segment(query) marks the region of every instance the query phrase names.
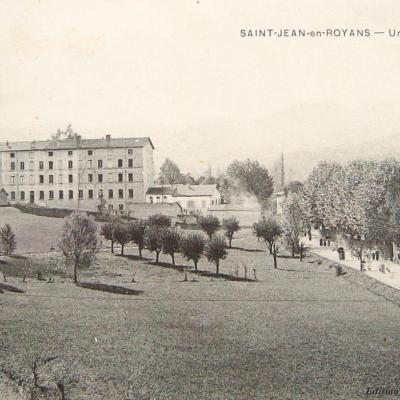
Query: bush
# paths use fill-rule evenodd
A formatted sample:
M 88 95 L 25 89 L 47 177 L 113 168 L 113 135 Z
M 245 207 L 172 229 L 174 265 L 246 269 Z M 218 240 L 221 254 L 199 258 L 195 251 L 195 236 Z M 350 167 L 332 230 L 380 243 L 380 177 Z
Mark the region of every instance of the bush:
M 94 221 L 93 217 L 89 217 L 86 213 L 75 211 L 65 220 L 63 231 L 58 243 L 58 246 L 68 262 L 72 263 L 74 268 L 74 282 L 78 283 L 77 274 L 77 270 L 79 267 L 90 266 L 99 250 L 101 243 L 97 231 L 97 227 Z
M 200 216 L 198 222 L 200 227 L 209 237 L 211 239 L 214 233 L 218 230 L 220 226 L 220 222 L 218 218 L 214 216 L 210 215 L 206 216 Z
M 7 224 L 0 228 L 0 250 L 6 255 L 10 255 L 15 251 L 17 243 L 16 242 L 15 235 L 12 230 L 11 225 Z
M 232 241 L 234 234 L 240 230 L 240 228 L 239 221 L 235 218 L 237 217 L 229 217 L 231 218 L 223 219 L 223 228 L 225 232 L 225 235 L 228 239 L 230 249 L 232 246 Z
M 148 226 L 153 227 L 163 228 L 170 227 L 171 225 L 171 218 L 163 214 L 153 214 L 155 215 L 151 215 L 148 220 Z
M 197 266 L 200 259 L 204 251 L 206 243 L 206 240 L 202 233 L 198 232 L 194 232 L 189 234 L 182 239 L 181 244 L 181 248 L 183 255 L 188 261 L 193 260 L 196 272 L 197 270 Z
M 171 257 L 173 266 L 175 267 L 175 252 L 179 251 L 181 242 L 181 236 L 179 232 L 175 229 L 170 228 L 168 229 L 163 230 L 162 235 L 162 241 L 163 253 L 165 254 L 169 254 Z
M 209 241 L 206 247 L 206 253 L 208 261 L 215 263 L 216 267 L 216 275 L 219 275 L 219 266 L 220 260 L 225 259 L 227 256 L 226 245 L 225 240 L 223 237 L 219 236 L 213 236 Z

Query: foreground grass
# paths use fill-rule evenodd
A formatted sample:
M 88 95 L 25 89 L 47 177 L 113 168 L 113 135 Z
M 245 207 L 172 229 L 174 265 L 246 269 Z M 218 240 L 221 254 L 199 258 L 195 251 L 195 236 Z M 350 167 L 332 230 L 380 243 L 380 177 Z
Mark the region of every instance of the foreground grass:
M 59 257 L 55 254 L 18 259 L 2 258 L 0 269 L 8 268 L 9 284 L 23 289 L 25 293 L 0 293 L 0 368 L 20 377 L 30 377 L 30 364 L 34 356 L 43 352 L 55 352 L 65 360 L 77 363 L 81 377 L 78 383 L 66 388 L 71 399 L 346 399 L 365 398 L 366 388 L 374 386 L 396 388 L 400 339 L 399 326 L 399 309 L 396 294 L 379 292 L 374 282 L 351 270 L 344 277 L 336 278 L 327 261 L 309 256 L 304 263 L 288 258 L 279 258 L 280 270 L 273 271 L 271 257 L 260 251 L 264 248 L 254 240 L 245 238 L 237 241 L 234 245 L 246 250 L 233 249 L 221 266 L 221 273 L 244 276 L 244 265 L 248 265 L 248 275 L 256 268 L 258 282 L 234 282 L 211 276 L 189 273 L 189 282 L 183 282 L 182 266 L 189 264 L 178 256 L 176 269 L 168 267 L 169 257 L 162 256 L 163 266 L 154 266 L 150 260 L 137 261 L 136 250 L 129 249 L 127 258 L 103 253 L 94 267 L 80 274 L 81 281 L 119 286 L 142 292 L 131 296 L 80 287 L 72 284 Z M 39 281 L 27 273 L 32 269 L 54 276 L 55 283 Z M 213 272 L 215 268 L 203 260 L 199 266 L 202 271 Z M 24 285 L 21 276 L 31 276 Z M 137 283 L 131 283 L 133 274 Z

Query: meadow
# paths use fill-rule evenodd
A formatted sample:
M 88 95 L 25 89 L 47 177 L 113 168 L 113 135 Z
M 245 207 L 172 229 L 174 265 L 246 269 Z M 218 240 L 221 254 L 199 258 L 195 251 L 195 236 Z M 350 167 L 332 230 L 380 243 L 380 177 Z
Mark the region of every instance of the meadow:
M 0 369 L 8 376 L 23 383 L 32 378 L 32 361 L 38 354 L 55 353 L 76 367 L 79 381 L 65 386 L 68 399 L 358 399 L 368 398 L 367 391 L 369 387 L 397 388 L 400 340 L 399 315 L 400 297 L 396 291 L 352 270 L 346 270 L 347 274 L 337 278 L 328 261 L 311 254 L 302 262 L 281 251 L 278 270 L 273 270 L 272 257 L 267 254 L 263 245 L 244 230 L 221 265 L 221 277 L 213 276 L 214 266 L 203 260 L 199 264 L 200 273 L 188 272 L 188 282 L 184 281 L 183 267 L 191 265 L 178 255 L 176 268 L 170 267 L 170 257 L 162 254 L 160 266 L 154 265 L 154 256 L 144 251 L 145 260 L 138 260 L 136 247 L 128 248 L 124 257 L 103 250 L 91 269 L 80 271 L 80 282 L 122 287 L 132 290 L 128 296 L 74 285 L 70 278 L 71 271 L 56 252 L 15 257 L 0 257 L 0 271 L 6 274 L 7 284 L 25 291 L 16 293 L 5 290 L 0 295 Z M 54 283 L 36 279 L 39 270 L 45 279 L 51 276 Z M 246 265 L 248 281 L 235 281 L 236 274 L 243 279 Z

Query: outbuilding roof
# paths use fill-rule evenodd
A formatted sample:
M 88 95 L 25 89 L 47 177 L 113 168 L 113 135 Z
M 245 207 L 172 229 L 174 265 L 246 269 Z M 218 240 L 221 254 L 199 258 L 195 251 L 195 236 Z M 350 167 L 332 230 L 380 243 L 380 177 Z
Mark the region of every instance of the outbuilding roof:
M 158 186 L 154 186 L 149 188 L 146 193 L 148 195 L 171 195 L 174 197 L 183 197 L 206 196 L 212 196 L 216 193 L 217 189 L 216 185 L 189 185 L 177 184 L 179 185 Z

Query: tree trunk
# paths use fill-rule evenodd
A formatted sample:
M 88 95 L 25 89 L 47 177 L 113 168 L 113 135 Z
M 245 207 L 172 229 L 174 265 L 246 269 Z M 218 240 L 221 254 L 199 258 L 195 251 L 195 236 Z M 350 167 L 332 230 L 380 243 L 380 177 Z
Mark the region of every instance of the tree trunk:
M 219 273 L 219 261 L 216 261 L 216 274 L 218 277 Z
M 111 253 L 114 253 L 114 241 L 111 241 Z
M 363 271 L 363 259 L 362 255 L 363 249 L 363 244 L 361 244 L 360 247 L 360 271 Z
M 175 266 L 175 259 L 174 254 L 171 254 L 172 264 L 174 268 Z
M 74 283 L 78 283 L 77 274 L 77 263 L 75 263 L 74 266 Z
M 198 262 L 194 260 L 195 271 L 199 270 L 197 268 Z
M 142 260 L 142 246 L 140 245 L 138 246 L 139 254 L 139 259 Z
M 303 259 L 303 250 L 304 252 L 303 244 L 301 244 L 300 247 L 300 261 L 304 260 Z
M 232 237 L 229 237 L 229 248 L 232 248 Z
M 158 251 L 156 251 L 156 265 L 158 265 L 159 261 L 159 256 L 160 252 Z
M 274 269 L 277 269 L 277 250 L 275 245 L 273 245 L 273 255 L 274 265 Z
M 61 400 L 66 400 L 65 393 L 65 391 L 64 384 L 60 383 L 57 383 L 57 387 L 61 395 Z
M 296 257 L 295 256 L 295 246 L 293 245 L 291 246 L 292 258 Z
M 124 244 L 122 244 L 121 247 L 121 255 L 124 255 Z

